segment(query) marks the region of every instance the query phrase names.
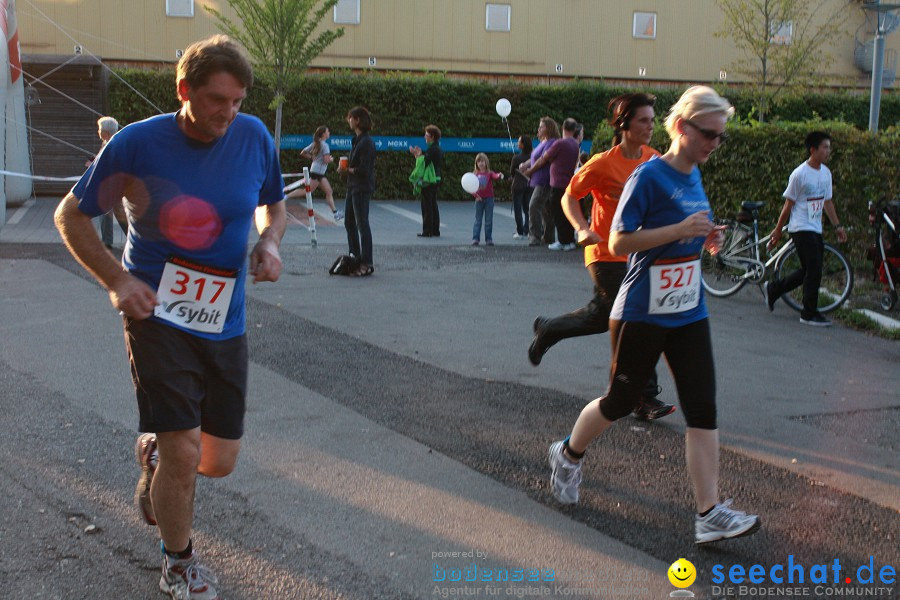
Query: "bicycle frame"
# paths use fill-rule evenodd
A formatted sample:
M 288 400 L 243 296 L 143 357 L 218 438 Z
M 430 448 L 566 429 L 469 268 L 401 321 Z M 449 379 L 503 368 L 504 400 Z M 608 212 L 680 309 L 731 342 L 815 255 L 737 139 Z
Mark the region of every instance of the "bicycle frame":
M 790 251 L 794 244 L 790 239 L 785 243 L 765 262 L 761 261 L 760 246 L 767 245 L 771 238 L 771 233 L 760 239 L 759 234 L 758 218 L 753 218 L 752 236 L 744 243 L 723 249 L 719 257 L 724 263 L 730 266 L 745 268 L 746 272 L 741 278 L 759 282 L 763 279 L 768 269 L 777 262 L 780 257 Z M 754 259 L 749 259 L 738 255 L 749 251 Z M 782 231 L 788 229 L 784 227 Z

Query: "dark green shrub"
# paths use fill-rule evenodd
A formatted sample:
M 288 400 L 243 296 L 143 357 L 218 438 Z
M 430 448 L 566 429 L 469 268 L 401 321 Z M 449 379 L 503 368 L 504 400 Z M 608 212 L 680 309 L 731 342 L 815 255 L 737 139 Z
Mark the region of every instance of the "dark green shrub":
M 866 201 L 899 194 L 900 95 L 888 92 L 883 96 L 880 122 L 888 128 L 875 138 L 862 130 L 868 123 L 869 95 L 840 91 L 783 98 L 772 110 L 767 124 L 755 124 L 749 96 L 737 88 L 721 86 L 719 91 L 735 105 L 737 118 L 729 128 L 732 138 L 704 167 L 704 184 L 718 216 L 735 215 L 741 200 L 764 200 L 769 204 L 762 214 L 767 227 L 774 223 L 782 204 L 781 196 L 791 171 L 805 158 L 802 140 L 812 128 L 825 128 L 833 134 L 835 151 L 830 165 L 834 173 L 836 206 L 841 219 L 850 227 L 852 257 L 858 264 L 866 241 Z M 438 125 L 447 137 L 505 137 L 508 130 L 494 109 L 497 98 L 508 97 L 514 109 L 508 119 L 513 139 L 523 134 L 534 135 L 540 118 L 548 114 L 558 121 L 570 116 L 584 123 L 587 132 L 593 132 L 593 152 L 608 149 L 613 132 L 604 124 L 608 100 L 630 89 L 593 82 L 576 81 L 563 85 L 523 85 L 512 80 L 496 85 L 478 81 L 453 79 L 441 74 L 353 73 L 338 70 L 329 74 L 298 77 L 286 94 L 282 131 L 286 134 L 311 134 L 320 124 L 328 124 L 335 134 L 347 134 L 344 116 L 353 105 L 364 105 L 372 111 L 376 135 L 419 136 L 429 122 Z M 407 179 L 414 163 L 409 153 L 384 151 L 377 156 L 377 198 L 411 199 L 413 190 Z M 122 69 L 118 73 L 163 112 L 178 109 L 172 67 L 157 71 Z M 134 122 L 157 112 L 116 78 L 110 79 L 110 112 L 123 123 Z M 473 167 L 474 154 L 446 153 L 441 200 L 470 200 L 459 184 L 459 178 Z M 259 83 L 248 95 L 242 110 L 259 116 L 274 130 L 273 92 Z M 649 90 L 657 95 L 657 114 L 660 122 L 685 86 Z M 289 150 L 281 154 L 285 172 L 302 168 L 298 152 Z M 492 169 L 507 173 L 512 154 L 490 154 Z M 656 128 L 652 145 L 665 152 L 669 140 L 661 125 Z M 508 181 L 496 185 L 498 200 L 509 199 Z M 336 196 L 343 196 L 344 186 L 338 177 L 333 178 Z

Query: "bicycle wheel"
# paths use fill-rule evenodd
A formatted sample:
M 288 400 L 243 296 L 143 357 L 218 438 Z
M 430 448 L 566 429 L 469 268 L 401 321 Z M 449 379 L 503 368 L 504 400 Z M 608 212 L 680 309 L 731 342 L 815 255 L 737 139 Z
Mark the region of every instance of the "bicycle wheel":
M 848 299 L 853 287 L 853 272 L 846 258 L 835 248 L 826 242 L 824 245 L 822 279 L 820 284 L 818 302 L 818 310 L 822 313 L 827 313 L 836 309 Z M 788 252 L 781 257 L 775 266 L 776 279 L 782 279 L 800 268 L 800 260 L 794 245 Z M 798 311 L 802 311 L 802 285 L 783 295 L 782 299 L 792 308 Z
M 735 264 L 729 260 L 740 257 L 752 258 L 751 251 L 752 245 L 746 243 L 748 234 L 746 230 L 732 221 L 724 223 L 728 227 L 723 231 L 724 239 L 720 252 L 712 256 L 704 247 L 701 251 L 701 266 L 702 284 L 706 292 L 716 297 L 726 297 L 734 294 L 746 284 L 747 266 Z

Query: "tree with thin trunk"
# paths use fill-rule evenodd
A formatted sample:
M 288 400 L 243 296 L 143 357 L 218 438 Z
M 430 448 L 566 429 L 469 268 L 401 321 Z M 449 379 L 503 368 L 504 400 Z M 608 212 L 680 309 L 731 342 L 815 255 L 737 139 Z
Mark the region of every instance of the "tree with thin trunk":
M 224 0 L 235 12 L 241 24 L 236 23 L 209 5 L 203 6 L 216 20 L 220 29 L 245 47 L 254 65 L 257 77 L 273 89 L 274 98 L 270 107 L 276 111 L 275 136 L 276 151 L 280 151 L 282 112 L 285 99 L 284 93 L 291 78 L 303 74 L 311 61 L 333 42 L 344 34 L 344 28 L 322 29 L 314 36 L 324 16 L 334 7 L 338 0 Z
M 754 88 L 754 99 L 759 121 L 764 121 L 770 108 L 782 93 L 821 83 L 823 75 L 835 60 L 825 48 L 834 46 L 835 39 L 845 35 L 844 24 L 849 15 L 849 4 L 830 0 L 715 0 L 725 17 L 723 29 L 716 33 L 717 37 L 729 39 L 744 56 L 729 68 L 747 78 Z

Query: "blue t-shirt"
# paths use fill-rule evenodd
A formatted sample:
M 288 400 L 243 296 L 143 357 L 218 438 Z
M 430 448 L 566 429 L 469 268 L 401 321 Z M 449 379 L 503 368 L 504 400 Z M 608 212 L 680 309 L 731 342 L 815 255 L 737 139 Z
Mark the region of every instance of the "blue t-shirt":
M 711 210 L 702 184 L 699 170 L 695 167 L 689 175 L 675 169 L 662 159 L 654 159 L 639 166 L 627 180 L 611 226 L 612 231 L 632 232 L 642 229 L 653 229 L 681 222 L 690 215 L 703 210 Z M 650 313 L 651 271 L 653 265 L 677 265 L 697 259 L 706 238 L 698 237 L 686 242 L 678 241 L 629 255 L 627 273 L 616 298 L 609 318 L 624 321 L 640 321 L 667 327 L 679 327 L 708 317 L 700 282 L 699 265 L 678 272 L 677 277 L 692 284 L 688 289 L 696 289 L 697 306 L 680 312 L 654 314 Z M 662 292 L 658 297 L 660 302 L 668 298 Z
M 157 291 L 167 261 L 173 258 L 235 276 L 236 281 L 221 333 L 192 331 L 153 316 L 152 319 L 208 339 L 221 340 L 239 336 L 245 332 L 245 285 L 248 236 L 257 206 L 275 204 L 283 199 L 283 180 L 272 138 L 259 118 L 239 113 L 222 137 L 206 144 L 188 137 L 177 127 L 176 112 L 153 117 L 125 127 L 107 144 L 72 190 L 81 211 L 91 217 L 103 214 L 124 197 L 129 224 L 128 236 L 122 263 L 130 273 Z

